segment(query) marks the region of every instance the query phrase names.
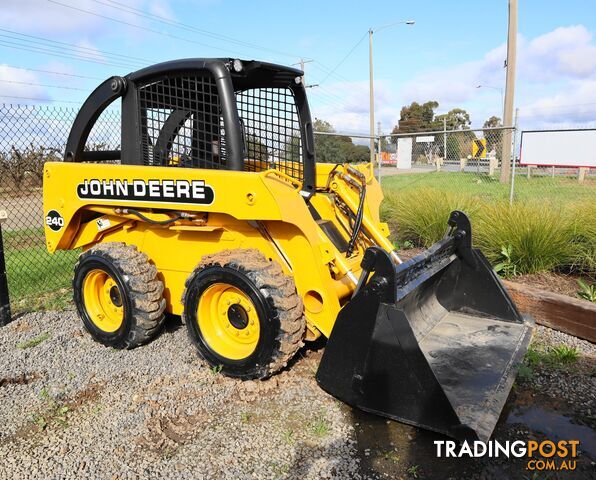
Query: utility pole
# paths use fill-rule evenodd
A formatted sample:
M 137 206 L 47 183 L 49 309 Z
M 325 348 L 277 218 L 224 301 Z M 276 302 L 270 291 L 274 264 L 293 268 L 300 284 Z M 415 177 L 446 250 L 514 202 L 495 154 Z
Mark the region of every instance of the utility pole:
M 300 69 L 303 73 L 301 82 L 305 88 L 309 88 L 316 87 L 319 85 L 317 84 L 312 85 L 308 85 L 306 84 L 305 73 L 305 64 L 313 62 L 315 60 L 309 59 L 311 60 L 306 60 L 302 58 L 301 58 L 299 62 L 291 65 L 294 65 L 292 66 L 299 65 Z
M 374 150 L 375 152 L 374 143 L 374 125 L 375 121 L 374 116 L 374 90 L 373 67 L 373 31 L 370 27 L 369 32 L 369 80 L 370 84 L 369 93 L 370 122 L 370 162 L 374 164 Z
M 518 0 L 509 0 L 509 10 L 508 33 L 507 49 L 506 72 L 506 81 L 503 125 L 509 127 L 513 125 L 513 113 L 515 82 L 516 56 L 517 24 Z M 503 135 L 503 157 L 501 160 L 501 166 L 500 183 L 507 183 L 510 181 L 511 161 L 513 155 L 512 134 L 511 129 L 506 129 Z

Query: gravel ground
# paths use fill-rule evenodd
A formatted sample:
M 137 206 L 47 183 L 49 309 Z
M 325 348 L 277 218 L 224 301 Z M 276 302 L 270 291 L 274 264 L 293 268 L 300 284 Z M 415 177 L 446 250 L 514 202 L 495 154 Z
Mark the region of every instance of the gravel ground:
M 421 449 L 410 441 L 419 435 L 413 428 L 355 413 L 322 391 L 313 379 L 321 352 L 304 350 L 291 367 L 267 381 L 243 382 L 221 376 L 202 364 L 178 319 L 170 318 L 165 332 L 149 345 L 130 351 L 119 351 L 96 344 L 86 333 L 74 311 L 27 314 L 0 331 L 0 459 L 0 479 L 40 478 L 55 479 L 82 478 L 129 479 L 138 478 L 242 478 L 407 478 L 414 461 L 422 468 L 415 478 L 441 478 L 440 465 L 434 464 L 430 454 L 421 459 Z M 532 381 L 548 396 L 564 391 L 567 402 L 592 415 L 596 385 L 595 378 L 580 367 L 581 382 L 571 372 L 537 373 Z M 539 326 L 535 337 L 544 345 L 564 343 L 575 347 L 592 362 L 596 356 L 594 345 Z M 380 431 L 389 429 L 396 434 L 383 445 L 377 445 Z M 365 439 L 362 433 L 365 427 L 371 430 Z M 489 473 L 477 478 L 493 478 Z M 495 435 L 506 427 L 504 422 Z
M 28 314 L 0 331 L 0 423 L 4 427 L 0 433 L 0 478 L 101 478 L 116 479 L 149 478 L 302 478 L 359 477 L 352 430 L 339 403 L 321 391 L 314 380 L 316 361 L 308 351 L 291 369 L 267 381 L 243 382 L 223 377 L 201 364 L 181 325 L 175 325 L 149 345 L 130 351 L 119 351 L 96 344 L 84 330 L 74 312 Z M 46 334 L 50 337 L 34 347 L 22 348 L 28 340 L 43 338 Z

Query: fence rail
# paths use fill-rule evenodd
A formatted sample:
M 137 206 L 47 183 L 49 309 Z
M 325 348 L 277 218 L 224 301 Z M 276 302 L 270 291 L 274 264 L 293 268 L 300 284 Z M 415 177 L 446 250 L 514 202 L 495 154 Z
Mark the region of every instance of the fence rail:
M 7 211 L 7 218 L 1 226 L 12 312 L 17 313 L 40 307 L 61 307 L 69 301 L 72 270 L 78 252 L 60 251 L 53 255 L 47 253 L 42 225 L 43 211 L 41 192 L 44 162 L 63 158 L 65 146 L 77 109 L 40 106 L 0 104 L 0 211 Z M 519 138 L 513 127 L 473 130 L 437 131 L 375 136 L 376 156 L 376 171 L 384 188 L 405 195 L 414 195 L 423 188 L 459 194 L 466 193 L 496 201 L 525 201 L 529 199 L 548 200 L 554 203 L 585 199 L 596 202 L 596 180 L 594 171 L 580 173 L 580 169 L 568 168 L 519 166 L 518 159 L 512 164 L 510 182 L 503 185 L 499 180 L 502 162 L 511 160 L 502 158 L 504 132 L 514 130 L 513 139 Z M 315 132 L 317 161 L 326 162 L 365 162 L 369 160 L 369 135 L 332 132 Z M 107 109 L 98 120 L 89 137 L 88 149 L 118 149 L 120 142 L 120 111 Z

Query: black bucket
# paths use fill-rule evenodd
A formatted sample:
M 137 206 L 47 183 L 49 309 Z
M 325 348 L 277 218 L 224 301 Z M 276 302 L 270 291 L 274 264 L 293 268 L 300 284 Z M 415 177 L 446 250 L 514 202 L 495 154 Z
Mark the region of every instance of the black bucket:
M 489 439 L 511 388 L 521 361 L 531 338 L 532 322 L 522 317 L 483 254 L 471 248 L 471 230 L 468 218 L 461 212 L 453 212 L 449 220 L 451 231 L 449 235 L 422 254 L 397 267 L 386 252 L 376 247 L 368 248 L 363 261 L 363 280 L 352 300 L 341 310 L 327 344 L 317 375 L 317 381 L 323 389 L 348 404 L 366 411 L 461 439 Z M 375 272 L 367 283 L 370 272 Z

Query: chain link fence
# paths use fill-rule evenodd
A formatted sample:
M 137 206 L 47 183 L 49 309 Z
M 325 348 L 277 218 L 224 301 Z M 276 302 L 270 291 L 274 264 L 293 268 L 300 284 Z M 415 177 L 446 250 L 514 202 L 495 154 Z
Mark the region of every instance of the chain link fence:
M 596 204 L 596 172 L 588 169 L 524 166 L 519 163 L 519 132 L 511 128 L 424 132 L 376 136 L 376 172 L 385 192 L 417 200 L 423 191 L 436 191 L 442 194 L 477 199 L 486 203 L 544 201 L 556 204 L 575 202 Z M 69 132 L 78 110 L 71 108 L 0 104 L 0 211 L 5 210 L 9 216 L 2 225 L 6 265 L 13 313 L 46 307 L 61 307 L 69 301 L 72 270 L 78 252 L 62 251 L 50 256 L 45 249 L 43 229 L 42 180 L 44 162 L 62 159 Z M 317 161 L 335 163 L 369 161 L 369 136 L 328 132 L 315 132 Z M 103 113 L 90 134 L 87 149 L 118 149 L 120 145 L 120 110 L 110 109 Z M 503 162 L 509 162 L 506 145 L 507 131 L 511 132 L 515 149 L 515 162 L 511 162 L 504 183 L 501 178 Z
M 2 232 L 6 269 L 11 300 L 11 309 L 13 314 L 37 308 L 60 306 L 70 299 L 69 289 L 74 263 L 79 252 L 61 251 L 51 256 L 46 249 L 42 222 L 43 216 L 42 183 L 44 162 L 62 160 L 67 139 L 78 109 L 47 106 L 0 104 L 0 210 L 6 211 L 7 217 L 2 226 Z M 90 135 L 88 149 L 118 148 L 120 142 L 120 111 L 108 110 L 103 113 Z

